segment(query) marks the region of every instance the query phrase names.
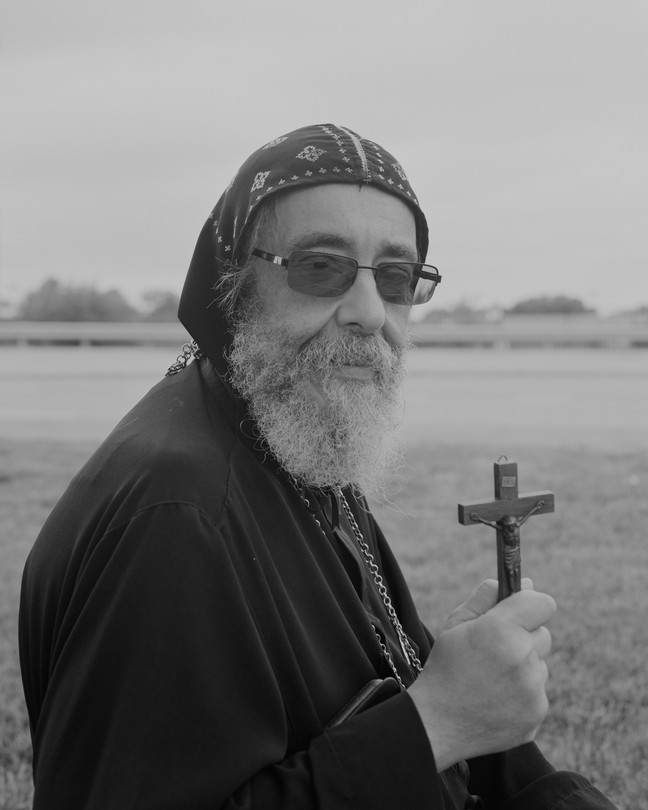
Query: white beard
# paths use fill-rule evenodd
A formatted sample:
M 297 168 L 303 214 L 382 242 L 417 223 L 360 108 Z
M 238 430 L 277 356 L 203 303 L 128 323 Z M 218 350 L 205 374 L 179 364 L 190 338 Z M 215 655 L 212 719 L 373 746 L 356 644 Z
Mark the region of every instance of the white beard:
M 321 332 L 302 344 L 260 309 L 259 303 L 250 302 L 236 324 L 229 360 L 231 384 L 248 403 L 249 411 L 272 452 L 283 467 L 301 483 L 314 487 L 356 486 L 367 494 L 383 495 L 386 483 L 402 462 L 403 452 L 397 431 L 401 418 L 406 347 L 394 348 L 383 338 L 375 335 L 361 336 L 345 332 L 330 338 Z M 333 370 L 345 365 L 369 365 L 375 370 L 374 379 L 368 382 L 336 376 Z M 323 400 L 314 395 L 313 382 L 323 395 Z

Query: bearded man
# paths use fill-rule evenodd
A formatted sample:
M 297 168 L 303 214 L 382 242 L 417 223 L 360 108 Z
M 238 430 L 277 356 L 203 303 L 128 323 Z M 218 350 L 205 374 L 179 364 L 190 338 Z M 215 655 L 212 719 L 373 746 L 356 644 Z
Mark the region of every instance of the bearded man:
M 554 771 L 532 741 L 547 709 L 545 686 L 550 637 L 545 625 L 556 608 L 551 597 L 528 588 L 496 605 L 496 584 L 487 581 L 454 613 L 433 647 L 389 547 L 370 512 L 362 491 L 380 491 L 400 455 L 394 432 L 401 418 L 401 391 L 410 306 L 428 301 L 441 277 L 426 261 L 427 224 L 400 164 L 386 150 L 343 127 L 320 125 L 297 130 L 267 143 L 245 162 L 203 227 L 183 291 L 179 315 L 195 341 L 166 377 L 125 417 L 73 481 L 41 532 L 26 566 L 21 603 L 21 661 L 34 745 L 35 810 L 275 808 L 507 808 L 613 808 L 609 801 L 578 775 Z

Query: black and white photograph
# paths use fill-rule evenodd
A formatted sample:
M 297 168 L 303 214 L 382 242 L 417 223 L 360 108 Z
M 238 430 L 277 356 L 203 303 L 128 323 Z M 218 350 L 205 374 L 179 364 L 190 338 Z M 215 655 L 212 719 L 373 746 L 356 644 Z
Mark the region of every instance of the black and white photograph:
M 648 65 L 648 6 L 638 0 L 525 1 L 245 0 L 4 1 L 0 19 L 0 810 L 634 810 L 646 806 L 648 781 Z

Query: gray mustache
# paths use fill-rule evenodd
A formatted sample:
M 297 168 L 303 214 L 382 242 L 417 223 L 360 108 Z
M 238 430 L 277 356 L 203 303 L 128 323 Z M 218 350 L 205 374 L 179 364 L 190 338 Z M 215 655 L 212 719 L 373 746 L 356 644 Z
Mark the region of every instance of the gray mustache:
M 332 365 L 364 365 L 371 366 L 379 370 L 390 371 L 399 360 L 402 353 L 391 347 L 384 339 L 374 336 L 370 336 L 361 338 L 354 336 L 327 338 L 316 336 L 301 349 L 297 359 L 300 366 L 312 368 L 325 368 Z

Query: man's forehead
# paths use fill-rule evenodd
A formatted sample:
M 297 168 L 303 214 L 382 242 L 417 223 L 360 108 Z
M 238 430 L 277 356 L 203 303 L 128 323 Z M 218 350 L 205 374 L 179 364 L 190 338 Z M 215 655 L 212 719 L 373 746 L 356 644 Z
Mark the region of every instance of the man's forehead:
M 291 248 L 295 250 L 326 249 L 351 252 L 356 248 L 355 240 L 348 234 L 332 231 L 323 230 L 315 226 L 302 232 L 291 241 Z M 385 238 L 377 245 L 382 253 L 388 254 L 392 257 L 416 261 L 416 245 L 410 241 Z
M 416 256 L 416 226 L 413 212 L 403 201 L 377 188 L 335 184 L 327 184 L 321 186 L 291 191 L 276 198 L 274 209 L 273 225 L 277 236 L 294 249 L 329 248 L 337 250 L 356 249 L 359 241 L 370 241 L 376 248 L 390 252 L 397 257 Z

